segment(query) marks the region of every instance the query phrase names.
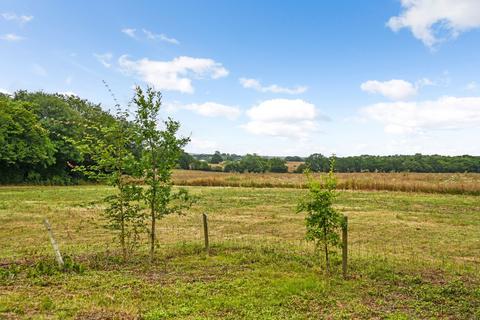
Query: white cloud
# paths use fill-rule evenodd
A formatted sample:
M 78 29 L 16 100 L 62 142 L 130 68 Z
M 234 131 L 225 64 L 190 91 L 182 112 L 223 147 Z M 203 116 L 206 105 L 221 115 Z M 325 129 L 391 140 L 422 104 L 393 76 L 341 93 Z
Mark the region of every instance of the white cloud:
M 104 66 L 107 68 L 110 68 L 111 66 L 111 60 L 113 56 L 111 53 L 98 54 L 94 53 L 94 57 Z
M 395 32 L 403 28 L 409 28 L 414 36 L 428 46 L 431 47 L 442 41 L 455 38 L 461 33 L 476 28 L 480 27 L 480 1 L 476 0 L 400 0 L 403 10 L 399 16 L 391 17 L 386 25 L 391 28 Z
M 124 72 L 131 73 L 138 76 L 147 83 L 154 86 L 158 90 L 166 90 L 177 91 L 185 93 L 193 93 L 194 89 L 192 85 L 192 78 L 209 77 L 213 79 L 224 77 L 228 75 L 228 70 L 223 67 L 222 64 L 210 59 L 196 58 L 185 56 L 177 57 L 170 61 L 164 61 L 152 60 L 145 58 L 138 60 L 130 60 L 125 54 L 118 59 L 120 67 Z
M 13 13 L 1 13 L 0 16 L 2 16 L 5 20 L 9 21 L 13 21 L 17 22 L 21 24 L 27 23 L 33 20 L 33 16 L 22 15 L 18 15 Z
M 136 29 L 132 28 L 125 28 L 121 30 L 121 32 L 132 38 L 136 38 Z
M 411 83 L 405 80 L 391 79 L 393 80 L 385 81 L 370 80 L 361 84 L 361 89 L 366 92 L 371 93 L 378 93 L 392 100 L 404 100 L 412 97 L 417 94 L 417 86 L 415 86 Z
M 191 141 L 190 142 L 187 146 L 188 151 L 193 153 L 214 152 L 212 151 L 218 149 L 218 145 L 217 142 L 211 140 L 195 137 L 191 137 Z
M 12 95 L 12 94 L 9 90 L 2 88 L 0 88 L 0 93 L 3 94 L 8 95 Z
M 11 33 L 7 34 L 0 35 L 0 39 L 6 41 L 12 42 L 16 42 L 19 41 L 24 40 L 24 37 Z
M 35 75 L 43 77 L 47 76 L 48 74 L 45 68 L 42 66 L 38 64 L 34 64 L 32 70 Z
M 275 84 L 267 86 L 263 86 L 257 79 L 244 78 L 240 78 L 239 81 L 241 85 L 245 88 L 249 88 L 261 92 L 281 93 L 292 94 L 297 94 L 304 93 L 308 88 L 305 86 L 299 86 L 292 88 L 288 88 L 279 86 Z
M 318 129 L 316 120 L 318 113 L 314 105 L 303 100 L 299 99 L 274 99 L 264 101 L 248 110 L 247 114 L 250 119 L 250 121 L 241 127 L 251 133 L 259 135 L 264 135 L 295 138 L 306 138 L 314 131 Z
M 473 81 L 471 82 L 469 82 L 465 87 L 466 90 L 470 91 L 474 91 L 478 89 L 479 88 L 479 84 L 477 82 Z
M 167 110 L 175 110 L 180 109 L 189 110 L 206 117 L 224 117 L 231 120 L 235 119 L 239 116 L 241 112 L 238 107 L 225 105 L 213 102 L 199 103 L 201 104 L 195 103 L 182 105 L 180 104 L 175 104 L 167 105 Z
M 173 44 L 179 45 L 180 43 L 177 39 L 169 37 L 164 34 L 156 34 L 146 29 L 142 29 L 142 30 L 148 39 L 154 40 L 158 40 L 166 42 Z
M 364 108 L 360 111 L 366 118 L 380 122 L 384 127 L 385 132 L 394 134 L 417 133 L 422 133 L 431 130 L 444 130 L 461 129 L 476 126 L 480 126 L 480 97 L 450 97 L 446 96 L 433 101 L 411 102 L 401 102 L 379 103 Z

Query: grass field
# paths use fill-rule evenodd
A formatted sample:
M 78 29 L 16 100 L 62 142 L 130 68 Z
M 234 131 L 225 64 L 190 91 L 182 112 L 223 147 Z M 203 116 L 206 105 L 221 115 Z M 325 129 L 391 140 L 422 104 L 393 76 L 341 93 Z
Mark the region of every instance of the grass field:
M 420 192 L 480 195 L 480 174 L 476 173 L 440 173 L 337 173 L 338 181 L 338 188 L 346 190 L 374 190 Z M 270 188 L 272 187 L 283 188 L 304 188 L 306 180 L 304 174 L 283 173 L 285 174 L 275 173 L 233 173 L 211 172 L 188 170 L 176 170 L 174 174 L 174 182 L 179 185 L 200 186 L 218 186 Z M 315 174 L 316 178 L 323 174 Z
M 349 279 L 342 280 L 338 256 L 334 273 L 330 278 L 325 277 L 321 261 L 311 245 L 303 240 L 305 229 L 302 214 L 295 214 L 295 206 L 304 189 L 262 188 L 189 187 L 190 191 L 199 197 L 199 201 L 186 216 L 169 216 L 160 222 L 158 229 L 159 242 L 158 259 L 154 264 L 148 263 L 146 246 L 127 263 L 122 263 L 111 234 L 103 228 L 100 214 L 102 210 L 101 199 L 113 190 L 103 186 L 79 186 L 75 187 L 0 187 L 0 318 L 79 319 L 319 319 L 473 319 L 480 318 L 480 200 L 478 196 L 444 194 L 376 191 L 341 191 L 336 207 L 349 216 Z M 49 240 L 41 222 L 44 217 L 49 218 L 63 253 L 81 266 L 64 273 L 55 271 Z M 211 254 L 207 257 L 202 250 L 202 234 L 201 215 L 204 211 L 209 215 Z

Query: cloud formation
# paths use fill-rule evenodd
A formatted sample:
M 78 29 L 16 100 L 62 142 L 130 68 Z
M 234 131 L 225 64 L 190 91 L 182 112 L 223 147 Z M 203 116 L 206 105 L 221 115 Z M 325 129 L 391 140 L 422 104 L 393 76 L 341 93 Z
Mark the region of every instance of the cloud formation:
M 199 78 L 208 77 L 212 79 L 217 79 L 228 75 L 228 70 L 219 63 L 211 59 L 199 58 L 184 56 L 177 57 L 170 61 L 166 61 L 152 60 L 145 58 L 138 60 L 130 60 L 127 55 L 122 55 L 118 61 L 120 67 L 124 72 L 136 75 L 147 83 L 153 86 L 158 90 L 165 90 L 178 91 L 184 93 L 194 93 L 194 88 L 192 85 L 192 78 Z
M 404 100 L 412 97 L 417 94 L 417 87 L 408 81 L 396 79 L 391 79 L 393 80 L 385 81 L 370 80 L 361 84 L 361 89 L 366 92 L 374 94 L 377 93 L 382 95 L 392 100 Z
M 480 126 L 480 97 L 452 97 L 446 96 L 436 100 L 416 102 L 401 102 L 379 103 L 361 109 L 361 113 L 365 118 L 379 122 L 384 126 L 385 132 L 395 134 L 421 133 L 432 130 L 446 130 L 461 129 L 476 126 Z
M 465 87 L 466 90 L 470 91 L 474 91 L 478 89 L 479 88 L 479 84 L 475 81 L 472 81 L 468 83 Z
M 111 61 L 113 57 L 114 56 L 110 53 L 99 54 L 93 53 L 94 57 L 104 66 L 107 68 L 110 68 L 111 66 Z
M 476 0 L 401 0 L 401 4 L 403 11 L 397 16 L 391 17 L 387 23 L 389 28 L 396 32 L 404 28 L 410 29 L 414 37 L 420 40 L 428 47 L 432 47 L 439 42 L 458 37 L 463 32 L 480 27 L 480 1 Z
M 180 109 L 189 110 L 194 112 L 200 115 L 208 117 L 224 117 L 228 119 L 233 120 L 237 118 L 241 113 L 240 109 L 238 107 L 225 105 L 213 102 L 206 102 L 204 103 L 195 103 L 182 105 L 180 104 L 176 104 L 168 105 L 167 108 L 171 110 L 176 110 Z
M 305 139 L 314 131 L 318 129 L 317 120 L 318 113 L 314 105 L 303 100 L 299 99 L 272 99 L 264 101 L 248 110 L 246 115 L 250 118 L 249 122 L 242 126 L 245 130 L 253 134 Z
M 446 80 L 438 81 L 433 81 L 428 78 L 422 78 L 417 80 L 414 84 L 408 81 L 399 79 L 394 79 L 386 81 L 369 80 L 361 84 L 361 89 L 366 92 L 373 94 L 380 94 L 392 100 L 400 101 L 401 100 L 407 100 L 417 95 L 419 89 L 426 86 L 436 86 L 441 85 L 446 83 Z
M 275 93 L 298 94 L 304 93 L 308 88 L 305 86 L 299 86 L 292 88 L 288 88 L 279 86 L 275 84 L 267 86 L 263 86 L 257 79 L 245 78 L 240 78 L 239 81 L 241 85 L 245 88 L 253 89 L 259 92 L 263 92 L 264 93 L 268 92 Z
M 30 15 L 18 15 L 14 13 L 10 13 L 6 12 L 5 13 L 1 13 L 0 16 L 4 19 L 8 21 L 12 21 L 20 23 L 20 24 L 24 24 L 29 22 L 33 20 L 34 17 Z
M 11 33 L 7 33 L 9 34 L 0 35 L 0 39 L 6 41 L 13 42 L 17 42 L 25 39 L 24 38 L 24 37 Z
M 132 38 L 136 38 L 136 29 L 132 28 L 125 28 L 121 30 L 121 32 Z
M 190 142 L 187 146 L 187 148 L 189 152 L 198 153 L 211 152 L 214 150 L 219 148 L 218 143 L 214 141 L 206 139 L 196 137 L 192 136 Z
M 169 37 L 164 34 L 156 34 L 146 29 L 142 29 L 143 33 L 145 34 L 148 39 L 153 40 L 158 40 L 169 43 L 179 45 L 180 43 L 177 39 Z

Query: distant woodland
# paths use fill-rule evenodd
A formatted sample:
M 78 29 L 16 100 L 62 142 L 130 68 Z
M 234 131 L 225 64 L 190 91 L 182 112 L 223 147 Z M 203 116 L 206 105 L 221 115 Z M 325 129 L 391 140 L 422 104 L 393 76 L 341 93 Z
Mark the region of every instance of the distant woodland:
M 77 166 L 92 162 L 88 154 L 83 154 L 77 146 L 83 138 L 86 128 L 93 126 L 110 126 L 119 120 L 99 105 L 78 97 L 38 92 L 18 91 L 11 96 L 0 93 L 0 183 L 5 184 L 30 183 L 55 184 L 75 184 L 89 179 L 73 169 Z M 376 156 L 370 155 L 336 157 L 335 172 L 440 172 L 444 173 L 467 172 L 480 172 L 480 157 L 467 155 L 459 156 L 448 156 L 415 154 L 409 155 Z M 293 156 L 287 157 L 270 157 L 253 154 L 241 155 L 222 153 L 218 151 L 213 154 L 189 154 L 184 152 L 178 163 L 178 169 L 235 172 L 288 172 L 287 162 L 299 162 L 294 172 L 301 173 L 307 168 L 315 172 L 329 171 L 329 157 L 316 153 L 306 157 Z M 133 152 L 137 146 L 131 145 Z

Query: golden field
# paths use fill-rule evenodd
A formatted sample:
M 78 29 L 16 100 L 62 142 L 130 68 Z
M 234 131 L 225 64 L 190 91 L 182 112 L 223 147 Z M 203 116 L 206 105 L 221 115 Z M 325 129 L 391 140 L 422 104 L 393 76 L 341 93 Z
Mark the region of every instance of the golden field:
M 461 194 L 480 195 L 480 174 L 476 173 L 337 173 L 338 183 L 338 188 L 344 190 L 376 190 L 457 194 Z M 305 188 L 306 178 L 303 174 L 285 173 L 235 173 L 211 172 L 188 170 L 175 170 L 173 182 L 177 185 L 194 186 L 217 186 L 240 187 L 252 187 L 263 188 L 267 187 L 290 188 Z M 319 173 L 312 175 L 319 179 L 324 173 Z

